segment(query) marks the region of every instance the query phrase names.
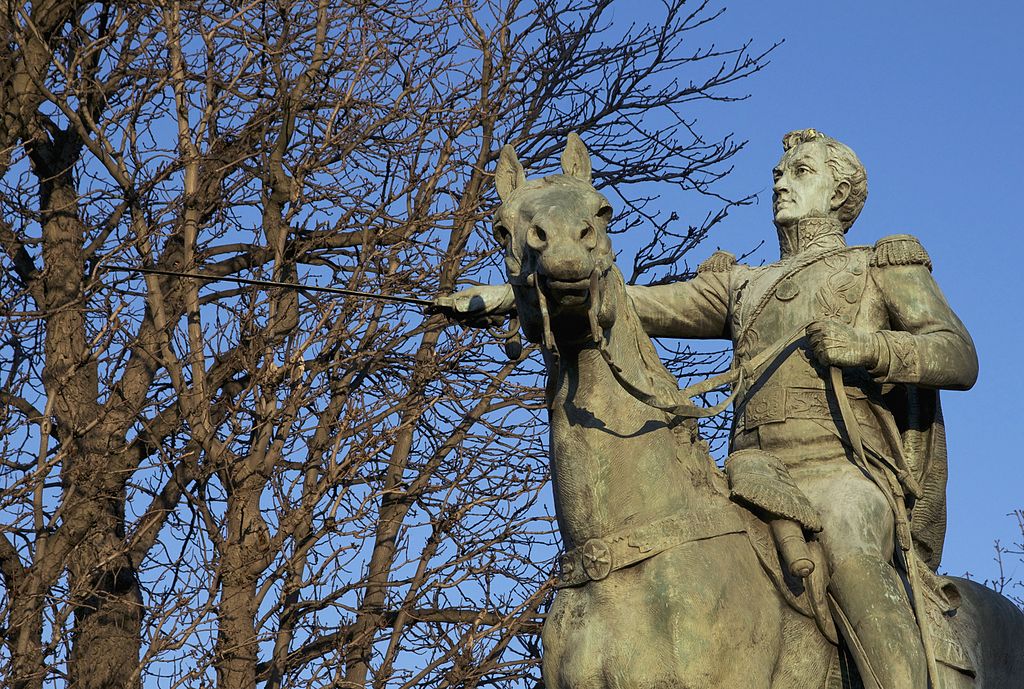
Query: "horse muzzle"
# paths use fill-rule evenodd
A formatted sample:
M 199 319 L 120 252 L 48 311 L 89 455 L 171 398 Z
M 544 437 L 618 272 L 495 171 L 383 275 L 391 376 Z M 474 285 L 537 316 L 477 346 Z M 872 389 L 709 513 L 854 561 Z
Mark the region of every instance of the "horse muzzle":
M 553 305 L 560 307 L 586 306 L 589 302 L 591 282 L 589 277 L 579 279 L 563 280 L 545 276 L 541 276 L 541 287 L 550 298 Z

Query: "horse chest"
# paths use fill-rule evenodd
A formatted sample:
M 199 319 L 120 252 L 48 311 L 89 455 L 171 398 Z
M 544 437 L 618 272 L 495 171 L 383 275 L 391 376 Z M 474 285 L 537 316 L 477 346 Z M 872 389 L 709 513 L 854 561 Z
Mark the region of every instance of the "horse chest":
M 574 542 L 602 535 L 633 522 L 638 522 L 682 504 L 681 496 L 673 489 L 676 476 L 666 476 L 666 467 L 678 470 L 675 441 L 672 432 L 665 425 L 639 419 L 628 403 L 598 409 L 590 408 L 581 398 L 553 406 L 551 417 L 551 453 L 553 486 L 562 533 Z

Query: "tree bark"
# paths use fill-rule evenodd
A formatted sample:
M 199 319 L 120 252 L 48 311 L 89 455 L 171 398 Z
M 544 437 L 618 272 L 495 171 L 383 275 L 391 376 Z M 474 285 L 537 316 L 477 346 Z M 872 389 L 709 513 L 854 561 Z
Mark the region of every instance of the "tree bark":
M 46 327 L 44 384 L 52 400 L 63 456 L 62 481 L 67 489 L 63 520 L 85 535 L 71 552 L 67 564 L 74 617 L 69 678 L 74 689 L 128 689 L 139 686 L 138 666 L 142 610 L 136 572 L 125 551 L 124 477 L 112 471 L 119 448 L 100 414 L 97 365 L 86 337 L 84 285 L 84 229 L 78 215 L 78 197 L 70 165 L 77 147 L 59 141 L 53 146 L 40 145 L 33 155 L 40 180 L 40 208 L 42 220 Z

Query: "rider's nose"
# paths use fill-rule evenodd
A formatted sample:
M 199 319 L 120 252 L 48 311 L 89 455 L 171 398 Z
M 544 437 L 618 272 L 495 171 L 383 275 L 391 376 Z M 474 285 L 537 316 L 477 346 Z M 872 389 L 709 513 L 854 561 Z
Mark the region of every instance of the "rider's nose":
M 547 234 L 542 227 L 533 224 L 527 232 L 527 243 L 529 247 L 536 251 L 541 251 L 547 246 L 548 240 Z

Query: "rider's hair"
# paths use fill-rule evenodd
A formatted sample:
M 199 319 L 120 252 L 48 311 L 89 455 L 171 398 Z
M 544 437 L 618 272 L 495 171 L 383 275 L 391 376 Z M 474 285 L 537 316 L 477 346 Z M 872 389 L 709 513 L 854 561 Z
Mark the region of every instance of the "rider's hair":
M 851 148 L 815 129 L 805 129 L 789 132 L 783 138 L 783 147 L 785 152 L 802 143 L 819 142 L 825 144 L 827 163 L 837 184 L 843 180 L 850 184 L 850 193 L 846 200 L 838 210 L 838 218 L 842 224 L 844 232 L 850 228 L 860 213 L 865 203 L 867 195 L 867 178 L 865 168 Z

